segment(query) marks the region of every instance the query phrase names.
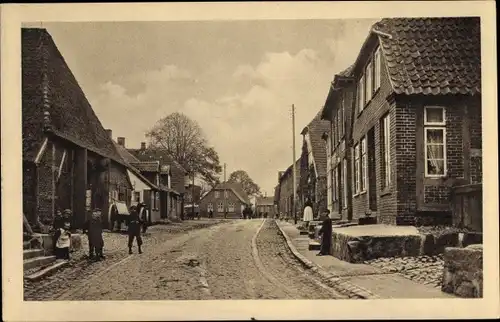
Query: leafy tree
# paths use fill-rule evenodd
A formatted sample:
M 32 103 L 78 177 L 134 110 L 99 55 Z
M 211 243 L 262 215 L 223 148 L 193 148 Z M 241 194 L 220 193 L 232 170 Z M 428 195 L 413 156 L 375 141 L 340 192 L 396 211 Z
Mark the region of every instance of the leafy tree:
M 250 177 L 246 171 L 242 170 L 238 170 L 231 173 L 228 180 L 229 183 L 239 183 L 241 184 L 244 191 L 250 196 L 260 196 L 261 194 L 260 188 Z
M 166 152 L 187 170 L 190 175 L 197 175 L 208 184 L 213 187 L 219 183 L 219 176 L 222 170 L 220 163 L 218 154 L 213 147 L 209 146 L 206 138 L 199 124 L 182 113 L 176 112 L 161 119 L 145 134 L 149 141 L 149 146 L 153 149 L 160 149 Z

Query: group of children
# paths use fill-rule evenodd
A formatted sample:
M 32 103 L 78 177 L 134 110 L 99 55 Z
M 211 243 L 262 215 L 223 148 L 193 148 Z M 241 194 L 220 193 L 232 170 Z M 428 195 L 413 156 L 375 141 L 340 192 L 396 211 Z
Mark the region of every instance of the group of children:
M 71 210 L 67 209 L 62 213 L 58 210 L 53 221 L 54 251 L 57 259 L 70 260 L 71 234 Z M 103 235 L 102 212 L 97 208 L 92 211 L 92 215 L 85 223 L 82 232 L 88 236 L 89 248 L 89 259 L 93 259 L 99 261 L 104 259 L 103 251 L 104 245 Z M 141 226 L 144 233 L 147 226 L 143 217 L 138 215 L 138 210 L 136 206 L 130 206 L 130 217 L 128 223 L 128 242 L 129 254 L 133 254 L 132 250 L 134 239 L 136 240 L 139 252 L 142 253 L 142 248 Z

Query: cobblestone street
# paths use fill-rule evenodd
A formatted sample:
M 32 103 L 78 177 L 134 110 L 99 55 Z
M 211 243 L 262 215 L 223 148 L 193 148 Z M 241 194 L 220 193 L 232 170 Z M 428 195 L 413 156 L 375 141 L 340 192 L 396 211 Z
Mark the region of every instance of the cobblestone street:
M 165 300 L 222 299 L 330 299 L 342 296 L 316 281 L 303 271 L 288 249 L 273 220 L 237 220 L 225 222 L 207 227 L 211 223 L 193 221 L 171 226 L 155 226 L 145 237 L 144 253 L 128 255 L 126 247 L 126 235 L 106 234 L 106 261 L 90 264 L 80 257 L 84 256 L 87 246 L 83 244 L 83 250 L 73 254 L 75 258 L 70 266 L 39 283 L 25 284 L 25 300 Z M 199 228 L 204 228 L 185 231 L 189 228 Z

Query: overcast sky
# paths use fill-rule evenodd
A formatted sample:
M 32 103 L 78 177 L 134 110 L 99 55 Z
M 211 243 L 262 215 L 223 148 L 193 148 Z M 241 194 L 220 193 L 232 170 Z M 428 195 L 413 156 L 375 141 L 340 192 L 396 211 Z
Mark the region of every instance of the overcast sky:
M 47 28 L 105 128 L 112 128 L 114 138 L 124 136 L 127 148 L 137 148 L 145 138 L 144 134 L 160 118 L 177 111 L 184 113 L 198 122 L 219 154 L 221 163 L 227 163 L 227 174 L 239 169 L 246 170 L 267 195 L 272 195 L 278 171 L 286 169 L 292 162 L 291 104 L 296 105 L 296 157 L 300 155 L 302 140 L 300 132 L 323 106 L 333 76 L 353 63 L 374 20 L 276 20 L 278 21 L 176 22 L 45 23 L 29 25 Z

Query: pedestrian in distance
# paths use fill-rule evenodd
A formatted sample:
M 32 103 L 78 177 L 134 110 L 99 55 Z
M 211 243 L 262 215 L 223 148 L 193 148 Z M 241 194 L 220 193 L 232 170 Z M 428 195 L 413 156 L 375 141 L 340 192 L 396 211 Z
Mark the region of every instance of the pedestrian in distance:
M 133 254 L 133 253 L 132 249 L 134 240 L 135 238 L 137 243 L 138 249 L 138 253 L 142 255 L 142 251 L 141 246 L 142 246 L 141 227 L 141 221 L 138 215 L 136 206 L 131 206 L 130 209 L 130 215 L 128 227 L 128 242 L 129 254 Z
M 322 225 L 319 231 L 319 234 L 321 234 L 321 243 L 320 252 L 316 256 L 330 255 L 331 244 L 332 240 L 332 221 L 329 215 L 330 215 L 330 211 L 327 209 L 323 211 L 321 218 L 323 220 Z
M 139 203 L 138 208 L 139 206 L 138 214 L 139 212 L 139 218 L 142 224 L 142 233 L 145 234 L 149 225 L 149 212 L 145 203 Z
M 308 228 L 310 221 L 314 220 L 313 219 L 313 214 L 312 203 L 308 200 L 307 202 L 306 200 L 305 207 L 303 213 L 303 221 L 306 225 L 306 228 Z
M 89 246 L 89 259 L 94 259 L 99 261 L 105 258 L 103 254 L 104 241 L 103 238 L 103 230 L 101 209 L 95 208 L 92 213 L 91 217 L 84 226 L 83 232 L 87 234 L 88 238 Z
M 57 239 L 56 234 L 59 230 L 59 229 L 63 228 L 64 224 L 64 219 L 62 214 L 60 210 L 58 209 L 55 214 L 51 229 L 52 238 L 53 242 L 53 249 L 55 253 L 56 251 L 56 245 Z
M 55 251 L 56 259 L 60 259 L 69 260 L 70 258 L 69 251 L 71 244 L 71 237 L 70 226 L 69 222 L 63 223 L 63 227 L 58 229 L 55 233 L 56 244 Z

